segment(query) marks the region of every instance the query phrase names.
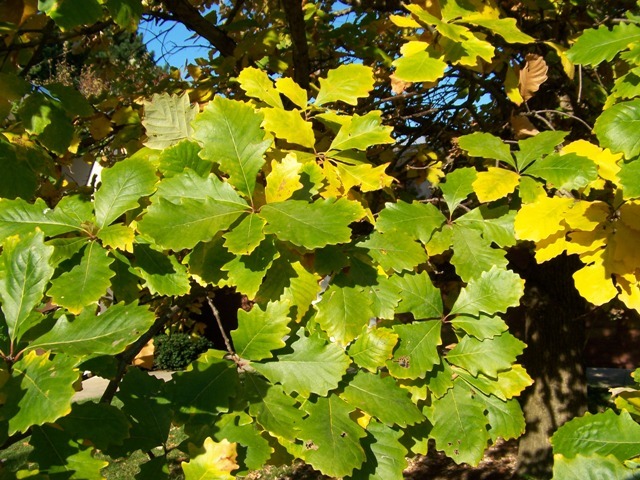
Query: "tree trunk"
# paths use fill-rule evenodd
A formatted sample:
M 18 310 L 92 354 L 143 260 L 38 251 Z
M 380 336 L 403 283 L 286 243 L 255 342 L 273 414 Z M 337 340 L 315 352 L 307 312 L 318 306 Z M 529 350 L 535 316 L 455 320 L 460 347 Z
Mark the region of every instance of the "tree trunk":
M 550 478 L 553 464 L 552 448 L 549 439 L 560 426 L 572 418 L 584 414 L 587 405 L 586 378 L 583 357 L 585 338 L 585 327 L 584 316 L 586 304 L 574 287 L 572 276 L 579 266 L 579 261 L 574 257 L 562 256 L 539 265 L 530 255 L 520 257 L 522 252 L 518 252 L 512 262 L 514 267 L 526 281 L 525 294 L 520 308 L 516 310 L 513 332 L 528 345 L 522 357 L 522 363 L 534 381 L 533 385 L 525 391 L 521 399 L 526 421 L 526 433 L 520 438 L 518 452 L 518 474 L 536 478 Z

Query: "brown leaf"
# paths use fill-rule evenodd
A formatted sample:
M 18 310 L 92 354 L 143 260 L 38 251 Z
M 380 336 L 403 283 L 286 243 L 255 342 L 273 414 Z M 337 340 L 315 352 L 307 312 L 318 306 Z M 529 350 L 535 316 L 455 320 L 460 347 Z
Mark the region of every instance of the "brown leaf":
M 391 83 L 391 87 L 394 94 L 402 94 L 406 89 L 407 88 L 411 86 L 413 84 L 410 82 L 406 82 L 399 79 L 394 75 L 396 74 L 392 74 L 389 76 Z
M 519 88 L 522 98 L 526 101 L 532 97 L 535 92 L 537 92 L 541 84 L 547 80 L 547 75 L 548 67 L 542 56 L 535 54 L 527 54 L 525 58 L 526 62 L 524 67 L 519 71 Z
M 132 363 L 134 366 L 138 366 L 146 369 L 151 370 L 153 366 L 154 354 L 154 344 L 152 338 L 141 350 L 134 359 Z
M 510 122 L 516 138 L 519 139 L 537 135 L 539 132 L 532 123 L 526 116 L 518 114 L 517 116 L 512 114 L 510 118 Z

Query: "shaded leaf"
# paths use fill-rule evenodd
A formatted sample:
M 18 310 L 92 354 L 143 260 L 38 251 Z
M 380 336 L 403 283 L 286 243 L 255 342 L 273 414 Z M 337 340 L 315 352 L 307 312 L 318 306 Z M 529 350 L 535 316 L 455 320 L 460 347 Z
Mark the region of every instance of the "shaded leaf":
M 415 319 L 441 318 L 443 313 L 443 305 L 440 290 L 434 286 L 427 272 L 424 271 L 418 274 L 412 272 L 390 277 L 390 283 L 399 290 L 401 301 L 396 309 L 396 313 L 412 313 Z
M 405 270 L 412 270 L 417 266 L 427 261 L 427 257 L 425 248 L 410 237 L 401 232 L 395 232 L 391 234 L 382 234 L 378 232 L 372 233 L 366 241 L 357 244 L 362 247 L 368 249 L 370 256 L 386 271 L 393 270 L 399 273 Z
M 366 428 L 368 436 L 363 442 L 368 447 L 365 451 L 367 458 L 364 463 L 362 469 L 355 472 L 350 478 L 354 480 L 388 480 L 394 478 L 401 478 L 403 470 L 407 467 L 407 462 L 406 457 L 408 452 L 399 440 L 403 432 L 395 430 L 380 423 L 375 421 L 371 421 Z
M 525 344 L 517 339 L 507 332 L 506 332 L 492 338 L 482 340 L 469 336 L 464 337 L 452 350 L 447 353 L 446 358 L 451 364 L 457 365 L 469 371 L 472 375 L 477 376 L 480 372 L 490 377 L 496 378 L 499 371 L 509 370 L 518 355 L 522 354 Z
M 478 277 L 484 272 L 488 271 L 493 267 L 506 268 L 508 262 L 505 256 L 506 252 L 502 250 L 492 248 L 490 241 L 483 238 L 478 231 L 454 224 L 453 233 L 453 255 L 450 262 L 455 266 L 456 272 L 463 281 L 468 283 L 472 279 Z
M 477 173 L 474 168 L 464 167 L 455 170 L 447 174 L 444 182 L 439 184 L 439 186 L 443 193 L 443 196 L 451 214 L 455 211 L 458 206 L 473 192 L 473 183 L 476 179 Z
M 176 144 L 184 139 L 192 137 L 193 131 L 191 123 L 196 117 L 198 109 L 196 105 L 190 105 L 189 96 L 186 91 L 183 95 L 154 94 L 151 101 L 144 101 L 145 116 L 142 121 L 148 138 L 144 144 L 149 148 L 161 150 Z
M 429 241 L 434 231 L 440 227 L 445 223 L 446 219 L 438 209 L 433 205 L 429 203 L 418 203 L 420 202 L 407 203 L 400 200 L 395 203 L 386 203 L 384 208 L 378 215 L 376 227 L 379 232 L 386 233 L 390 233 L 396 231 L 406 233 L 425 244 Z
M 201 149 L 199 145 L 193 141 L 185 139 L 174 145 L 163 150 L 160 154 L 158 168 L 165 178 L 170 178 L 183 172 L 187 169 L 191 169 L 199 175 L 203 177 L 209 174 L 212 166 L 212 162 L 202 159 L 199 155 Z
M 172 255 L 167 255 L 163 252 L 153 249 L 150 245 L 136 244 L 133 249 L 135 258 L 134 267 L 138 275 L 145 281 L 144 286 L 147 287 L 152 295 L 173 295 L 177 296 L 184 295 L 190 291 L 190 283 L 186 267 L 178 262 L 178 260 Z
M 568 133 L 564 131 L 545 131 L 538 134 L 533 137 L 518 142 L 519 149 L 515 153 L 518 171 L 522 172 L 532 163 L 538 160 L 544 156 L 554 152 L 556 147 L 564 140 Z
M 579 454 L 572 458 L 568 458 L 559 454 L 555 454 L 553 462 L 553 479 L 558 480 L 635 480 L 640 477 L 637 469 L 633 470 L 625 466 L 622 462 L 611 455 L 585 455 Z
M 305 413 L 300 409 L 295 400 L 284 392 L 283 388 L 279 385 L 272 385 L 259 378 L 254 375 L 247 376 L 247 381 L 255 391 L 251 393 L 255 396 L 255 401 L 251 401 L 249 409 L 250 414 L 255 417 L 258 423 L 266 430 L 273 435 L 278 437 L 282 437 L 292 441 L 297 437 Z
M 264 228 L 266 221 L 261 217 L 255 214 L 249 214 L 244 217 L 241 222 L 223 236 L 225 239 L 224 245 L 230 253 L 237 255 L 247 255 L 252 253 L 261 243 L 265 239 Z
M 460 148 L 466 151 L 471 156 L 499 160 L 515 168 L 515 162 L 511 154 L 509 145 L 505 143 L 499 138 L 489 133 L 481 132 L 476 132 L 472 134 L 461 136 L 458 140 Z

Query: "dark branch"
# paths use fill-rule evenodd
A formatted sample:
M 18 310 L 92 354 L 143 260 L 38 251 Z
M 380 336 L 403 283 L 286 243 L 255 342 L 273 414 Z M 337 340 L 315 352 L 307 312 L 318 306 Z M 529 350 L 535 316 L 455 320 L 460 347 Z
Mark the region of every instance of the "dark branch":
M 304 17 L 302 6 L 302 0 L 282 0 L 283 5 L 292 40 L 293 50 L 294 80 L 303 88 L 308 90 L 310 83 L 310 64 Z
M 348 4 L 357 9 L 364 10 L 373 10 L 381 12 L 393 12 L 403 10 L 402 4 L 402 0 L 344 0 L 344 3 Z
M 236 45 L 235 41 L 228 36 L 225 32 L 202 16 L 198 10 L 185 0 L 164 0 L 165 7 L 171 14 L 174 20 L 178 21 L 183 24 L 189 29 L 196 33 L 205 39 L 225 57 L 229 57 L 233 56 Z

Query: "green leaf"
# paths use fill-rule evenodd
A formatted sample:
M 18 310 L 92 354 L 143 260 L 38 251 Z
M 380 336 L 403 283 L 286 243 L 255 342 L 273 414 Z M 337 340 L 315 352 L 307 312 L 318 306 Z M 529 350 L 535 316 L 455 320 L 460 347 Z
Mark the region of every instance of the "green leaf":
M 506 268 L 508 262 L 505 256 L 506 252 L 502 250 L 492 248 L 490 241 L 483 238 L 478 231 L 454 224 L 453 233 L 453 255 L 450 262 L 455 266 L 456 272 L 464 282 L 468 283 L 472 279 L 478 277 L 484 272 L 488 271 L 494 266 L 501 268 Z
M 517 28 L 516 19 L 514 18 L 489 18 L 482 14 L 465 16 L 459 21 L 483 27 L 501 36 L 508 43 L 518 43 L 527 44 L 532 43 L 536 40 L 534 38 L 522 32 Z
M 300 145 L 313 149 L 315 144 L 315 136 L 312 124 L 302 118 L 300 110 L 284 110 L 281 108 L 264 108 L 260 110 L 264 117 L 264 126 L 266 130 L 273 132 L 276 137 L 285 140 L 289 143 Z
M 447 362 L 442 362 L 437 365 L 426 375 L 425 380 L 426 386 L 429 392 L 433 393 L 435 397 L 440 398 L 448 392 L 453 387 L 455 375 L 450 366 Z
M 552 186 L 558 189 L 570 190 L 583 188 L 593 181 L 598 178 L 598 171 L 595 162 L 589 159 L 573 153 L 563 155 L 555 154 L 549 155 L 542 159 L 537 161 L 527 169 L 527 174 L 536 177 L 542 178 Z
M 30 461 L 37 462 L 39 471 L 48 474 L 48 478 L 70 478 L 92 480 L 100 480 L 104 478 L 100 472 L 103 468 L 107 466 L 108 462 L 94 457 L 91 448 L 80 444 L 72 438 L 65 432 L 54 426 L 47 425 L 40 427 L 34 427 L 30 441 L 34 449 L 29 456 Z
M 0 242 L 4 242 L 7 237 L 14 235 L 20 235 L 34 231 L 36 227 L 43 231 L 46 236 L 54 236 L 76 230 L 81 230 L 80 223 L 76 222 L 76 218 L 66 215 L 64 205 L 79 204 L 80 200 L 76 197 L 64 197 L 54 210 L 50 209 L 42 199 L 37 199 L 32 205 L 19 198 L 12 200 L 0 197 Z M 91 203 L 87 202 L 81 203 L 91 208 Z M 89 220 L 89 216 L 83 220 Z
M 76 88 L 58 83 L 51 83 L 47 85 L 47 90 L 60 101 L 60 104 L 70 115 L 89 116 L 94 113 L 94 109 L 86 98 Z
M 161 150 L 176 144 L 182 140 L 193 136 L 193 130 L 191 123 L 196 117 L 198 110 L 197 105 L 190 105 L 189 96 L 186 91 L 183 95 L 154 94 L 151 101 L 144 101 L 145 116 L 142 123 L 145 128 L 148 139 L 143 144 L 150 148 Z
M 273 85 L 273 82 L 264 71 L 253 67 L 247 67 L 241 71 L 237 78 L 241 88 L 246 92 L 247 96 L 260 100 L 268 105 L 281 109 L 284 109 L 279 93 Z
M 486 206 L 481 206 L 472 210 L 455 220 L 455 225 L 477 230 L 482 233 L 483 238 L 488 241 L 494 243 L 503 248 L 515 245 L 516 242 L 514 228 L 515 217 L 517 212 L 506 207 L 499 207 L 491 209 Z
M 519 148 L 515 153 L 517 164 L 517 168 L 519 172 L 523 171 L 532 163 L 538 160 L 544 156 L 554 152 L 557 145 L 562 142 L 569 132 L 561 131 L 544 131 L 532 137 L 518 142 Z
M 344 287 L 331 284 L 328 289 L 323 293 L 320 301 L 314 305 L 317 310 L 315 319 L 332 340 L 343 346 L 347 345 L 358 336 L 362 329 L 371 319 L 374 315 L 370 307 L 370 299 L 364 294 L 362 287 Z
M 139 20 L 143 13 L 143 6 L 141 0 L 107 0 L 106 5 L 115 23 L 124 29 L 133 31 L 137 28 Z
M 49 354 L 38 355 L 34 350 L 25 354 L 20 360 L 13 364 L 10 379 L 3 385 L 3 393 L 6 397 L 5 403 L 0 414 L 4 420 L 8 421 L 8 434 L 12 435 L 18 432 L 26 432 L 29 427 L 54 421 L 70 412 L 72 399 L 75 392 L 72 384 L 78 380 L 78 372 L 71 367 L 71 363 L 62 358 L 49 359 Z
M 109 267 L 113 261 L 106 250 L 101 247 L 97 242 L 91 242 L 85 248 L 80 263 L 53 280 L 47 293 L 54 303 L 64 307 L 74 314 L 80 313 L 84 307 L 95 304 L 104 296 L 111 283 L 110 280 L 115 274 Z
M 378 232 L 373 232 L 367 240 L 357 245 L 369 250 L 369 255 L 386 271 L 393 270 L 399 273 L 405 270 L 412 270 L 417 266 L 427 262 L 427 257 L 425 248 L 410 237 L 400 232 L 395 232 L 391 234 L 382 234 Z
M 393 319 L 397 305 L 400 300 L 400 291 L 398 287 L 392 283 L 389 278 L 380 276 L 377 280 L 377 283 L 366 288 L 365 291 L 370 297 L 370 306 L 376 318 L 385 319 Z
M 251 403 L 249 409 L 250 414 L 255 417 L 258 423 L 271 434 L 277 437 L 281 437 L 291 441 L 295 440 L 297 436 L 301 426 L 304 414 L 297 404 L 295 400 L 286 394 L 280 385 L 272 385 L 253 375 L 246 376 L 246 381 L 255 392 L 252 392 L 255 398 Z
M 415 319 L 441 318 L 443 314 L 443 307 L 442 298 L 439 290 L 433 285 L 427 272 L 424 271 L 419 274 L 413 273 L 407 273 L 390 277 L 390 283 L 394 286 L 399 289 L 401 301 L 396 309 L 396 313 L 412 313 Z
M 103 246 L 115 250 L 131 251 L 132 246 L 135 238 L 135 232 L 131 227 L 121 224 L 115 223 L 117 224 L 110 225 L 97 232 L 96 236 L 101 242 Z M 91 241 L 88 238 L 76 237 L 74 242 L 69 242 L 68 247 L 79 247 Z
M 515 162 L 511 153 L 509 145 L 504 143 L 500 138 L 489 133 L 477 132 L 472 134 L 463 136 L 459 138 L 459 146 L 471 156 L 498 160 L 504 162 L 511 167 L 516 168 Z
M 187 294 L 190 290 L 190 285 L 189 278 L 186 267 L 178 262 L 175 257 L 154 249 L 150 245 L 136 244 L 134 247 L 134 254 L 135 258 L 134 265 L 136 273 L 145 281 L 144 286 L 147 287 L 152 295 L 161 295 L 178 296 Z
M 74 403 L 71 412 L 57 422 L 65 432 L 75 439 L 89 441 L 98 449 L 104 450 L 113 444 L 122 444 L 125 438 L 129 437 L 130 424 L 125 414 L 119 409 L 113 406 L 102 403 L 87 402 L 83 403 Z M 99 424 L 100 428 L 96 428 Z
M 439 186 L 443 193 L 443 196 L 451 215 L 461 203 L 474 191 L 472 185 L 476 177 L 476 170 L 469 167 L 464 167 L 455 170 L 449 173 L 445 177 L 445 182 L 440 184 Z
M 159 198 L 163 199 L 175 204 L 180 204 L 184 199 L 203 201 L 211 199 L 228 207 L 241 208 L 247 209 L 247 202 L 242 198 L 239 195 L 231 185 L 212 174 L 203 178 L 189 168 L 182 173 L 158 183 L 156 196 L 152 197 L 152 202 Z
M 245 103 L 216 96 L 195 119 L 193 123 L 194 132 L 193 137 L 200 142 L 203 148 L 199 155 L 204 159 L 212 161 L 218 164 L 221 171 L 229 175 L 228 181 L 243 194 L 251 198 L 256 184 L 256 177 L 265 162 L 263 155 L 272 142 L 264 139 L 266 134 L 260 127 L 263 120 L 263 115 L 255 110 L 251 105 Z
M 265 238 L 264 229 L 266 222 L 263 218 L 255 214 L 249 214 L 237 225 L 230 231 L 223 235 L 225 239 L 224 245 L 228 251 L 236 255 L 247 255 L 252 253 Z
M 478 402 L 484 403 L 490 427 L 489 432 L 493 443 L 499 438 L 506 440 L 519 438 L 525 431 L 525 418 L 519 403 L 517 399 L 511 399 L 504 401 L 490 395 L 477 394 L 476 398 Z
M 640 161 L 636 160 L 635 161 L 627 162 L 621 164 L 619 173 L 617 175 L 620 181 L 620 184 L 623 188 L 623 199 L 630 199 L 640 197 Z
M 436 440 L 436 448 L 443 451 L 458 464 L 465 463 L 476 466 L 483 457 L 489 438 L 489 433 L 487 429 L 487 420 L 484 414 L 484 405 L 476 400 L 476 396 L 462 383 L 458 382 L 442 397 L 433 401 L 432 408 L 428 414 L 429 419 L 433 426 L 429 436 Z
M 608 409 L 601 413 L 595 414 L 586 413 L 584 416 L 575 418 L 566 423 L 557 430 L 551 438 L 554 454 L 561 454 L 571 459 L 577 455 L 590 455 L 595 454 L 603 456 L 612 455 L 621 462 L 640 455 L 640 425 L 634 421 L 629 413 L 624 410 L 617 414 L 612 410 Z
M 212 167 L 212 162 L 200 158 L 199 153 L 201 149 L 199 145 L 193 141 L 189 140 L 183 140 L 176 144 L 163 150 L 160 154 L 158 168 L 165 178 L 170 178 L 183 172 L 188 169 L 192 170 L 202 177 L 206 177 L 210 172 Z
M 447 63 L 431 49 L 427 49 L 427 44 L 423 42 L 409 42 L 417 45 L 409 50 L 403 49 L 403 56 L 393 62 L 395 69 L 394 74 L 396 78 L 406 82 L 435 82 L 444 76 L 447 67 Z
M 402 431 L 397 431 L 380 423 L 372 420 L 366 427 L 368 436 L 363 442 L 369 447 L 365 451 L 367 457 L 361 470 L 356 471 L 350 478 L 353 480 L 387 480 L 397 478 L 402 478 L 402 472 L 407 466 L 407 462 L 406 457 L 408 452 L 399 440 L 403 433 Z
M 62 30 L 69 30 L 77 26 L 86 24 L 91 25 L 97 22 L 102 16 L 102 8 L 97 0 L 38 0 L 38 10 L 48 15 Z
M 583 31 L 581 35 L 573 46 L 568 50 L 567 55 L 573 63 L 595 66 L 605 60 L 610 62 L 619 52 L 625 50 L 632 44 L 640 40 L 640 26 L 632 23 L 620 23 L 609 30 L 606 25 L 602 25 L 597 29 L 590 29 Z
M 238 310 L 238 328 L 231 332 L 234 348 L 237 354 L 242 358 L 255 361 L 273 357 L 273 351 L 285 346 L 284 338 L 290 331 L 288 324 L 290 320 L 288 316 L 289 304 L 284 302 L 270 302 L 263 311 L 256 303 L 250 311 Z
M 365 459 L 365 454 L 360 442 L 360 439 L 366 436 L 365 431 L 354 421 L 350 417 L 350 413 L 355 409 L 335 395 L 330 395 L 305 404 L 305 409 L 309 415 L 303 422 L 302 439 L 305 443 L 304 461 L 323 473 L 332 477 L 343 477 L 350 474 L 356 468 L 360 467 Z
M 0 265 L 0 297 L 2 301 L 2 310 L 7 327 L 9 338 L 12 343 L 16 341 L 42 317 L 31 315 L 32 311 L 42 300 L 44 291 L 54 272 L 53 266 L 49 265 L 54 248 L 44 244 L 44 236 L 41 232 L 22 237 L 11 237 L 4 242 Z
M 260 214 L 267 222 L 264 233 L 273 234 L 281 241 L 288 241 L 296 245 L 311 249 L 320 248 L 330 244 L 346 243 L 350 241 L 351 231 L 349 224 L 363 217 L 365 212 L 359 203 L 350 201 L 345 198 L 336 199 L 331 198 L 317 200 L 312 203 L 299 200 L 292 200 L 265 205 L 261 209 Z
M 364 150 L 373 145 L 394 143 L 394 139 L 390 135 L 393 129 L 391 126 L 383 126 L 381 118 L 382 111 L 372 111 L 362 116 L 355 114 L 346 121 L 341 127 L 331 144 L 328 150 L 347 150 L 351 149 Z
M 491 338 L 504 332 L 508 329 L 507 325 L 500 317 L 483 315 L 482 314 L 477 317 L 472 316 L 460 315 L 457 316 L 450 322 L 455 328 L 463 330 L 470 335 L 480 340 Z
M 470 280 L 467 287 L 463 288 L 449 315 L 464 314 L 478 316 L 481 312 L 489 315 L 506 312 L 507 308 L 517 306 L 524 291 L 524 281 L 518 275 L 511 271 L 493 267 L 490 271 L 484 272 L 477 278 Z
M 323 396 L 330 390 L 336 388 L 340 380 L 345 373 L 350 363 L 349 358 L 340 346 L 332 343 L 328 343 L 315 334 L 307 338 L 299 329 L 298 338 L 291 346 L 293 353 L 280 355 L 277 361 L 266 363 L 253 363 L 252 366 L 272 382 L 281 384 L 286 392 L 296 392 L 306 398 L 312 393 Z
M 230 401 L 235 394 L 238 381 L 238 375 L 235 364 L 222 358 L 225 352 L 214 350 L 209 350 L 203 354 L 195 361 L 189 365 L 185 371 L 176 373 L 166 387 L 166 393 L 171 402 L 173 409 L 182 415 L 209 414 L 213 415 L 220 411 L 227 411 Z
M 210 241 L 218 232 L 228 229 L 241 215 L 247 211 L 247 206 L 222 202 L 209 198 L 202 201 L 185 198 L 180 204 L 171 203 L 163 198 L 160 198 L 150 206 L 147 213 L 138 224 L 140 233 L 150 236 L 156 244 L 166 249 L 179 250 L 187 248 L 193 248 L 197 243 Z
M 392 357 L 394 348 L 399 339 L 398 335 L 388 328 L 377 328 L 365 326 L 354 342 L 349 346 L 348 353 L 357 365 L 372 372 L 376 372 L 379 367 L 384 367 L 387 361 Z
M 509 370 L 518 355 L 522 354 L 525 344 L 507 332 L 489 339 L 479 340 L 473 337 L 469 336 L 464 337 L 454 348 L 447 353 L 446 358 L 451 364 L 459 366 L 469 371 L 472 375 L 476 376 L 481 373 L 493 378 L 497 377 L 499 371 Z
M 250 255 L 244 256 L 236 256 L 222 267 L 222 270 L 228 272 L 228 285 L 235 286 L 237 290 L 253 301 L 259 289 L 268 270 L 280 254 L 274 244 L 274 239 L 270 237 L 262 242 Z
M 384 208 L 378 215 L 376 224 L 376 228 L 379 232 L 388 233 L 399 231 L 407 234 L 425 244 L 429 241 L 434 231 L 439 228 L 445 223 L 446 219 L 438 209 L 433 205 L 429 203 L 418 203 L 420 202 L 407 203 L 400 200 L 395 203 L 386 203 Z
M 405 390 L 399 387 L 393 378 L 359 371 L 344 389 L 341 397 L 350 404 L 376 418 L 388 426 L 397 425 L 403 427 L 414 424 L 424 419 L 420 411 L 411 400 Z
M 626 467 L 622 462 L 611 455 L 606 456 L 596 455 L 585 455 L 579 454 L 572 458 L 568 458 L 559 454 L 555 454 L 553 464 L 553 479 L 558 480 L 637 480 L 640 476 L 637 469 L 631 469 Z
M 74 318 L 68 318 L 64 315 L 59 318 L 51 330 L 39 337 L 30 344 L 29 349 L 45 349 L 68 354 L 74 356 L 86 356 L 113 355 L 121 352 L 151 326 L 155 318 L 154 314 L 143 306 L 122 303 L 113 305 L 97 316 L 91 310 L 85 310 L 78 316 Z
M 368 97 L 369 92 L 373 89 L 374 83 L 373 72 L 371 68 L 360 64 L 352 63 L 354 64 L 344 64 L 335 69 L 329 71 L 326 78 L 320 78 L 320 89 L 316 97 L 314 104 L 320 106 L 337 101 L 341 101 L 350 105 L 357 105 L 358 98 Z
M 21 197 L 26 198 L 32 198 L 36 192 L 40 181 L 39 177 L 33 167 L 27 162 L 21 160 L 18 156 L 15 147 L 3 138 L 0 138 L 0 196 L 4 199 L 13 199 Z
M 619 103 L 604 111 L 597 119 L 594 126 L 594 130 L 600 142 L 601 146 L 611 149 L 614 153 L 618 152 L 622 152 L 628 160 L 640 154 L 640 99 L 636 99 L 631 101 Z
M 173 416 L 171 404 L 165 396 L 163 390 L 166 384 L 163 380 L 137 368 L 129 368 L 120 384 L 116 397 L 122 404 L 121 410 L 126 414 L 131 424 L 130 435 L 124 441 L 122 447 L 112 445 L 106 453 L 115 457 L 128 456 L 133 452 L 139 449 L 145 451 L 166 444 L 170 429 Z
M 393 330 L 399 337 L 399 344 L 394 353 L 393 359 L 386 362 L 389 372 L 393 377 L 414 379 L 422 378 L 440 362 L 440 358 L 437 348 L 442 342 L 440 334 L 442 322 L 438 320 L 433 320 L 401 325 L 394 325 Z
M 197 244 L 186 260 L 189 266 L 189 273 L 200 281 L 217 285 L 226 279 L 226 274 L 221 270 L 223 266 L 235 257 L 223 247 L 223 241 L 222 237 L 218 237 L 210 242 Z
M 258 470 L 268 463 L 268 461 L 274 449 L 269 444 L 268 440 L 261 435 L 261 430 L 257 427 L 253 418 L 244 412 L 236 413 L 222 415 L 216 422 L 216 432 L 214 438 L 219 441 L 226 439 L 230 442 L 234 442 L 246 449 L 246 453 L 243 459 L 244 466 L 250 470 Z
M 288 301 L 291 305 L 291 315 L 298 323 L 311 307 L 312 302 L 316 299 L 321 288 L 319 284 L 320 278 L 318 275 L 310 272 L 298 261 L 292 261 L 285 258 L 281 258 L 282 262 L 276 261 L 268 273 L 266 280 L 263 284 L 263 287 L 271 282 L 275 278 L 279 279 L 273 283 L 275 287 L 279 282 L 283 288 L 281 296 L 279 298 L 283 301 Z

